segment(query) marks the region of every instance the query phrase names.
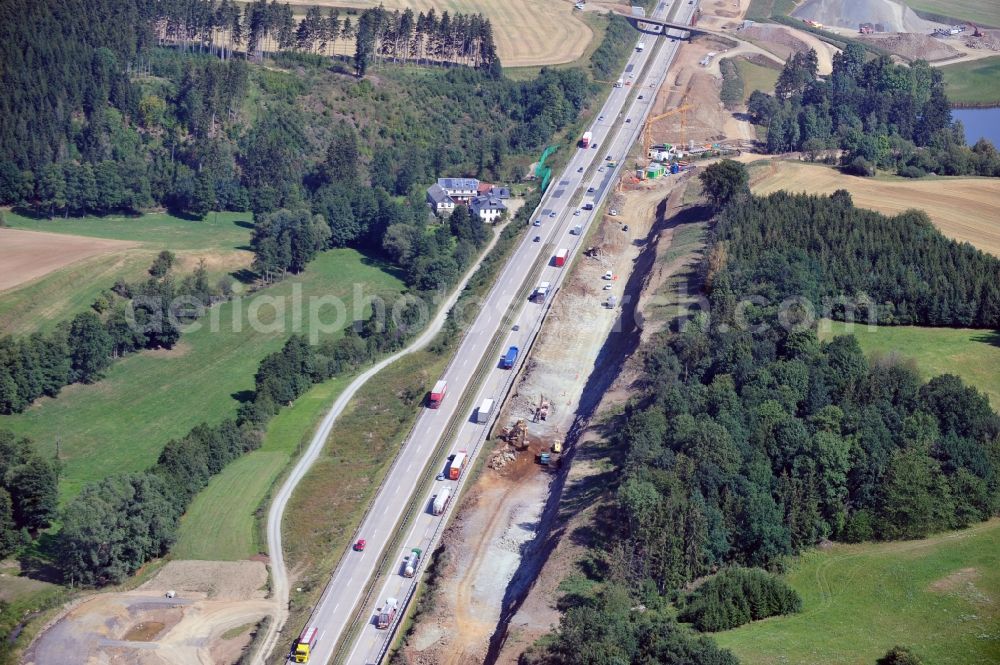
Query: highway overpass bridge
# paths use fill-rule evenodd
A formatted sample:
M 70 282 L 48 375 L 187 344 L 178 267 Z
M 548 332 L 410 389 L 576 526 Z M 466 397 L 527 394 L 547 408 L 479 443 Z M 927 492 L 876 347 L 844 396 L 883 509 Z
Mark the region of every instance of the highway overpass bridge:
M 626 18 L 640 32 L 653 35 L 669 34 L 670 30 L 674 31 L 673 37 L 689 40 L 696 36 L 711 35 L 729 39 L 733 38 L 723 32 L 702 28 L 695 25 L 687 25 L 652 17 L 646 16 L 642 7 L 627 8 L 618 6 L 608 8 L 612 11 Z M 682 2 L 684 0 L 674 0 Z

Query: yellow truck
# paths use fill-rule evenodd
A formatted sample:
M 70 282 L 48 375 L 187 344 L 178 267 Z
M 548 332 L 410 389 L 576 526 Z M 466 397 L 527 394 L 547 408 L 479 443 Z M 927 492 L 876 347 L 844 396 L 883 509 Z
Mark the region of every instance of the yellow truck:
M 305 663 L 309 662 L 311 652 L 315 647 L 317 641 L 318 631 L 317 627 L 305 627 L 293 647 L 291 656 L 294 663 Z

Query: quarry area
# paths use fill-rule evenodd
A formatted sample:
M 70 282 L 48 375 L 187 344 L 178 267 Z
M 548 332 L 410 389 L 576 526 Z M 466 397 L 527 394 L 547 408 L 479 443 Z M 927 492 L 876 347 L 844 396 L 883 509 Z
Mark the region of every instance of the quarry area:
M 883 49 L 905 60 L 924 59 L 931 63 L 950 64 L 961 61 L 988 57 L 1000 51 L 1000 30 L 984 28 L 971 24 L 948 25 L 923 18 L 910 8 L 893 0 L 807 0 L 796 7 L 791 16 L 815 27 L 854 38 Z

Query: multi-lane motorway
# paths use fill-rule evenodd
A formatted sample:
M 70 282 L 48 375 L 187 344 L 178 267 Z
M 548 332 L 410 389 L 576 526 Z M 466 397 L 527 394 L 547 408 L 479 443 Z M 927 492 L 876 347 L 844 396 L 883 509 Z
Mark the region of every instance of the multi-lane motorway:
M 499 369 L 499 355 L 511 345 L 526 349 L 540 328 L 542 315 L 607 192 L 613 187 L 627 152 L 637 138 L 657 90 L 680 42 L 649 35 L 642 38 L 646 49 L 631 54 L 623 76 L 631 84 L 612 90 L 592 127 L 593 143 L 591 149 L 577 149 L 561 176 L 553 180 L 531 220 L 540 220 L 540 226 L 532 227 L 514 251 L 466 332 L 455 356 L 443 376 L 448 382 L 447 394 L 439 409 L 424 409 L 374 499 L 357 533 L 367 544 L 363 551 L 350 551 L 343 557 L 308 622 L 317 628 L 319 637 L 309 662 L 328 664 L 339 647 L 338 660 L 352 664 L 379 663 L 392 630 L 377 630 L 372 617 L 388 596 L 405 603 L 418 579 L 401 576 L 403 557 L 413 546 L 431 552 L 454 502 L 442 516 L 431 515 L 432 498 L 447 486 L 455 497 L 465 479 L 436 481 L 419 501 L 417 514 L 402 527 L 406 531 L 397 551 L 388 552 L 391 568 L 366 598 L 366 587 L 399 526 L 400 518 L 427 474 L 435 475 L 447 467 L 447 456 L 461 449 L 476 454 L 489 425 L 474 422 L 475 406 L 488 397 L 500 401 L 516 371 Z M 695 8 L 684 0 L 662 1 L 653 15 L 687 23 Z M 463 402 L 462 397 L 474 391 L 475 397 L 464 410 L 452 444 L 437 460 L 430 460 L 442 437 L 450 434 L 447 426 Z M 547 302 L 532 302 L 524 298 L 527 280 L 551 282 L 552 288 Z M 565 268 L 556 267 L 550 259 L 562 247 L 571 252 Z M 584 201 L 595 200 L 594 210 L 579 210 L 578 191 L 595 190 L 582 196 Z M 361 617 L 361 630 L 348 632 L 357 609 Z M 540 277 L 531 276 L 533 266 L 543 264 Z M 487 354 L 487 371 L 476 371 Z M 665 40 L 658 52 L 654 47 L 656 39 Z M 595 300 L 593 307 L 602 307 L 602 300 Z M 569 232 L 579 225 L 583 233 Z M 503 343 L 494 344 L 499 332 Z M 341 637 L 357 634 L 354 640 Z

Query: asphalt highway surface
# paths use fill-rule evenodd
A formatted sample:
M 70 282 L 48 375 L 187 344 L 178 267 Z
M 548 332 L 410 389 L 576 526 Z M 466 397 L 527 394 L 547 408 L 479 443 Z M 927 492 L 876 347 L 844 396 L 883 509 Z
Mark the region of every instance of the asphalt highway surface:
M 402 527 L 406 533 L 399 548 L 390 553 L 391 569 L 376 583 L 374 592 L 366 595 L 366 588 L 420 482 L 447 470 L 450 456 L 464 450 L 474 459 L 510 382 L 525 355 L 522 351 L 513 370 L 500 369 L 500 358 L 510 345 L 525 349 L 538 332 L 546 308 L 577 251 L 587 228 L 596 218 L 603 199 L 613 187 L 630 147 L 638 138 L 654 97 L 681 42 L 649 34 L 636 37 L 646 48 L 632 52 L 622 77 L 630 84 L 612 90 L 590 129 L 593 135 L 591 148 L 577 148 L 562 174 L 553 179 L 532 219 L 534 226 L 524 235 L 466 330 L 458 351 L 442 377 L 448 384 L 446 396 L 438 409 L 424 408 L 363 519 L 356 536 L 367 541 L 364 551 L 348 551 L 339 563 L 307 624 L 318 628 L 318 639 L 310 663 L 329 663 L 339 646 L 338 660 L 352 664 L 380 663 L 399 616 L 386 631 L 375 628 L 376 611 L 391 597 L 406 604 L 455 502 L 451 500 L 443 515 L 435 516 L 430 509 L 434 498 L 447 487 L 454 498 L 465 479 L 434 481 L 420 501 L 416 516 Z M 475 394 L 450 447 L 425 470 L 465 394 L 474 390 Z M 664 18 L 677 2 L 672 20 L 686 23 L 696 7 L 682 0 L 662 1 L 652 16 Z M 404 559 L 415 546 L 425 553 L 414 579 L 402 576 Z M 547 281 L 552 285 L 545 301 L 527 299 L 524 287 Z M 496 403 L 488 423 L 476 423 L 476 407 L 489 397 Z M 339 645 L 362 601 L 360 629 L 355 638 Z M 571 202 L 578 191 L 586 192 L 592 186 L 594 193 L 584 193 L 581 204 L 592 201 L 594 210 L 584 210 Z M 554 257 L 558 249 L 568 249 L 565 267 L 556 267 Z M 544 264 L 541 276 L 526 284 L 539 258 Z M 477 377 L 477 369 L 485 356 L 490 355 L 486 373 Z M 653 62 L 656 40 L 664 41 Z M 493 344 L 499 330 L 502 341 L 498 348 Z M 603 305 L 603 299 L 594 301 L 595 308 Z M 297 633 L 288 626 L 285 636 Z

